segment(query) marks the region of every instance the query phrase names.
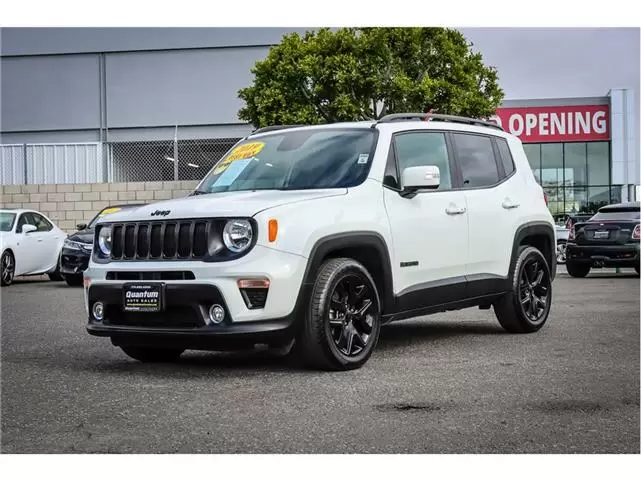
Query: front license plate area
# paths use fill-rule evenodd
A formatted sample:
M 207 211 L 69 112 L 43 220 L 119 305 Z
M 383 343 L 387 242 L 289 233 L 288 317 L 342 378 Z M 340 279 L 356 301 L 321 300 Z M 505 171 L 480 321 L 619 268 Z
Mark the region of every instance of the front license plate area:
M 131 312 L 158 312 L 162 310 L 164 306 L 164 283 L 129 283 L 123 285 L 123 310 Z
M 609 237 L 609 233 L 611 233 L 607 230 L 602 230 L 600 231 L 595 231 L 594 234 L 594 239 L 608 239 Z

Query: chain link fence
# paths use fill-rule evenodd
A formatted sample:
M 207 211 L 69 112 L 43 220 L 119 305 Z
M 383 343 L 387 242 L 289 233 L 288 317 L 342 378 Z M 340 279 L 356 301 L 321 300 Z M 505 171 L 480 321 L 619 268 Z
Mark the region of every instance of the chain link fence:
M 107 143 L 108 153 L 107 172 L 108 182 L 132 182 L 155 181 L 190 180 L 201 180 L 213 166 L 239 139 L 235 138 L 216 139 L 140 142 Z

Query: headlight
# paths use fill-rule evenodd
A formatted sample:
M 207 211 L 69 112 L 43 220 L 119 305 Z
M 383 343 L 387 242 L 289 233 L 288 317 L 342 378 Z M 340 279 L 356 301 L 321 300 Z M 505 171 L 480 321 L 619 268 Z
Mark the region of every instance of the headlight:
M 228 221 L 225 226 L 223 232 L 223 241 L 226 247 L 231 251 L 235 253 L 240 253 L 248 249 L 251 244 L 253 236 L 253 231 L 251 223 L 247 220 L 243 219 L 234 219 Z
M 91 251 L 92 249 L 92 245 L 90 244 L 73 241 L 74 240 L 65 239 L 64 243 L 64 247 L 70 250 L 87 251 Z
M 71 250 L 81 250 L 81 247 L 79 243 L 71 240 L 65 239 L 64 242 L 64 247 Z
M 98 245 L 101 253 L 106 256 L 111 256 L 112 245 L 111 226 L 105 226 L 100 229 L 98 236 Z

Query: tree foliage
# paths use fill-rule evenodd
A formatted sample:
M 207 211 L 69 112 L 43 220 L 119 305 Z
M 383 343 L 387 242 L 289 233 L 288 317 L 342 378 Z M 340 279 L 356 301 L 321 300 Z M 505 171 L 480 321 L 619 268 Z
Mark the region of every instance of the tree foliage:
M 303 36 L 295 33 L 284 36 L 280 44 L 271 48 L 266 59 L 256 63 L 252 70 L 254 81 L 252 85 L 237 92 L 246 105 L 239 111 L 239 118 L 259 127 L 276 124 L 318 124 L 379 118 L 387 113 L 410 112 L 426 112 L 433 108 L 440 113 L 476 117 L 488 117 L 493 115 L 503 98 L 496 70 L 483 64 L 481 53 L 472 51 L 472 46 L 458 30 L 442 28 L 344 28 L 337 30 L 324 29 L 308 32 Z

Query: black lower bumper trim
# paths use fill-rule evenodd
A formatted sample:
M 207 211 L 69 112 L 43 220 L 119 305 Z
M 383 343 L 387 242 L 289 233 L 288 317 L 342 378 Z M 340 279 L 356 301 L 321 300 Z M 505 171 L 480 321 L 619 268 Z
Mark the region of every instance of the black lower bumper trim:
M 210 326 L 193 329 L 149 328 L 103 325 L 97 322 L 90 322 L 87 326 L 88 333 L 95 336 L 110 337 L 114 345 L 135 345 L 207 350 L 220 348 L 224 349 L 241 345 L 249 345 L 259 343 L 278 343 L 294 337 L 294 316 L 275 320 L 269 320 L 258 322 L 251 322 L 220 326 Z
M 235 323 L 230 315 L 222 294 L 214 285 L 191 284 L 165 284 L 165 310 L 157 313 L 149 313 L 123 312 L 122 307 L 122 284 L 105 284 L 93 285 L 88 289 L 89 306 L 100 300 L 105 306 L 105 318 L 101 323 L 89 316 L 87 327 L 88 333 L 95 336 L 110 337 L 114 345 L 135 345 L 208 350 L 255 343 L 276 343 L 291 338 L 294 334 L 295 313 L 283 318 L 260 321 Z M 217 325 L 208 323 L 205 316 L 211 304 L 220 304 L 224 309 L 226 314 L 224 322 Z
M 635 244 L 615 245 L 600 245 L 602 246 L 568 244 L 566 251 L 566 263 L 583 264 L 589 264 L 595 267 L 633 267 L 639 265 L 640 260 L 639 251 L 639 245 Z

